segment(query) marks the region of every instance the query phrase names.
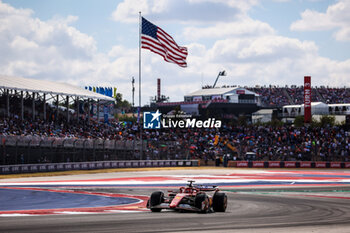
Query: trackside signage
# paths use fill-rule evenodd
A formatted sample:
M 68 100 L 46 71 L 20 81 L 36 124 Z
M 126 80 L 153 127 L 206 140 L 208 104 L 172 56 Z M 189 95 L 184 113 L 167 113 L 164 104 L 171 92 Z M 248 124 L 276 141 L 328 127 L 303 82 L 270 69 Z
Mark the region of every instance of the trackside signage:
M 330 165 L 331 168 L 341 168 L 341 163 L 339 162 L 331 162 Z
M 284 162 L 284 167 L 287 168 L 295 168 L 296 166 L 296 162 L 293 161 L 289 162 L 290 161 L 286 162 L 288 161 Z
M 199 166 L 198 160 L 187 160 L 181 161 L 183 160 L 154 160 L 152 161 L 120 161 L 116 162 L 112 161 L 104 161 L 86 162 L 82 162 L 58 164 L 40 164 L 18 165 L 0 165 L 0 174 L 23 173 L 34 172 L 53 171 L 76 170 L 78 165 L 81 170 L 93 169 L 112 168 L 137 167 L 172 167 L 183 166 L 190 167 Z
M 264 162 L 260 161 L 254 161 L 253 163 L 253 167 L 259 167 L 260 168 L 264 167 Z
M 311 162 L 300 162 L 300 168 L 311 168 Z
M 326 162 L 316 162 L 315 165 L 316 168 L 326 168 Z
M 221 128 L 222 122 L 214 118 L 209 118 L 205 120 L 202 120 L 194 118 L 190 115 L 179 114 L 173 115 L 164 115 L 162 118 L 162 112 L 161 114 L 158 109 L 156 112 L 143 112 L 143 118 L 144 122 L 143 127 L 145 129 L 150 129 L 173 128 Z
M 237 167 L 248 167 L 248 162 L 247 161 L 243 161 L 241 162 L 237 162 Z
M 280 168 L 280 162 L 278 161 L 269 161 L 269 167 L 272 168 Z

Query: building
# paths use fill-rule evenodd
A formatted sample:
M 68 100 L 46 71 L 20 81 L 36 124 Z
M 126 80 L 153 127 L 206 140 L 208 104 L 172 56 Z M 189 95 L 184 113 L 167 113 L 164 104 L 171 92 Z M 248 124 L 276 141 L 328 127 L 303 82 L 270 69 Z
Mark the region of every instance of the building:
M 226 100 L 229 103 L 255 104 L 260 106 L 259 95 L 253 92 L 241 87 L 222 87 L 220 88 L 208 88 L 199 90 L 191 93 L 187 95 L 185 95 L 184 100 L 185 102 L 200 101 L 222 100 Z
M 241 87 L 222 87 L 220 88 L 205 88 L 195 91 L 184 96 L 184 101 L 179 102 L 157 103 L 157 106 L 164 114 L 178 108 L 185 112 L 194 116 L 203 117 L 214 117 L 217 119 L 236 119 L 240 115 L 250 114 L 260 109 L 260 95 Z

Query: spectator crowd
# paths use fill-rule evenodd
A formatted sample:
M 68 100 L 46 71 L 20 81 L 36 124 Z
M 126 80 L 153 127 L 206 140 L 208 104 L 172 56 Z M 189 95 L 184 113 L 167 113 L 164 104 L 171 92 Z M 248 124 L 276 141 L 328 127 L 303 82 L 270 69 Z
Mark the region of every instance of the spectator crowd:
M 230 159 L 244 160 L 246 152 L 255 152 L 257 160 L 276 160 L 289 161 L 304 160 L 308 161 L 312 160 L 319 161 L 350 161 L 350 133 L 341 127 L 336 126 L 320 128 L 285 126 L 274 127 L 272 126 L 232 126 L 224 125 L 219 129 L 212 128 L 190 129 L 169 128 L 158 130 L 144 130 L 143 135 L 143 140 L 147 141 L 148 149 L 154 153 L 158 153 L 162 150 L 161 146 L 172 144 L 183 150 L 174 150 L 175 157 L 198 158 L 209 160 L 213 160 L 218 156 L 225 154 L 230 154 Z M 126 122 L 113 122 L 109 124 L 98 123 L 92 120 L 89 125 L 85 122 L 71 122 L 69 125 L 64 123 L 56 124 L 39 120 L 27 120 L 21 121 L 16 118 L 0 118 L 0 136 L 4 137 L 9 136 L 29 136 L 44 138 L 54 137 L 59 138 L 94 139 L 113 140 L 121 141 L 140 140 L 140 135 L 138 125 Z M 178 153 L 188 153 L 185 155 Z
M 302 86 L 281 87 L 275 86 L 270 86 L 268 87 L 247 87 L 247 89 L 261 95 L 261 101 L 263 106 L 270 107 L 281 107 L 285 105 L 302 104 L 304 97 L 304 87 Z M 311 98 L 312 102 L 323 102 L 329 104 L 346 103 L 350 103 L 350 88 L 342 87 L 344 88 L 333 88 L 327 87 L 321 86 L 323 87 L 312 87 L 311 94 Z
M 304 96 L 304 87 L 295 85 L 282 87 L 272 85 L 268 86 L 261 86 L 249 87 L 245 86 L 245 88 L 260 95 L 261 97 L 261 102 L 264 107 L 281 107 L 285 105 L 303 104 Z M 329 104 L 350 103 L 350 88 L 345 87 L 337 88 L 321 86 L 322 87 L 312 87 L 311 92 L 311 98 L 312 102 L 323 102 Z M 208 89 L 213 87 L 210 85 L 202 86 L 203 89 Z M 231 87 L 237 87 L 236 85 Z M 228 86 L 222 86 L 225 87 L 230 87 Z
M 188 129 L 170 128 L 158 130 L 144 130 L 141 138 L 147 142 L 147 152 L 153 155 L 158 155 L 163 152 L 176 158 L 200 158 L 206 160 L 213 160 L 218 156 L 229 154 L 231 159 L 244 160 L 247 152 L 254 152 L 258 160 L 303 160 L 338 161 L 350 161 L 350 137 L 349 132 L 338 126 L 333 126 L 321 128 L 309 127 L 295 127 L 287 125 L 277 127 L 252 125 L 248 126 L 240 126 L 224 125 L 219 129 Z M 19 119 L 19 111 L 17 107 L 20 100 L 15 95 L 10 98 L 11 105 L 10 109 L 11 117 L 5 117 L 6 99 L 3 94 L 0 98 L 0 137 L 3 139 L 9 136 L 29 136 L 43 139 L 48 138 L 71 139 L 99 139 L 117 141 L 140 141 L 140 135 L 139 124 L 129 122 L 112 122 L 106 124 L 92 120 L 72 118 L 68 124 L 64 114 L 55 115 L 56 110 L 47 104 L 47 116 L 45 122 L 39 114 L 35 120 L 30 112 L 32 101 L 28 95 L 24 100 L 25 109 L 24 114 L 24 120 Z M 301 104 L 303 100 L 303 87 L 282 87 L 270 86 L 268 87 L 253 87 L 248 89 L 261 95 L 262 106 L 281 106 L 289 104 Z M 339 88 L 317 87 L 312 89 L 312 101 L 321 101 L 327 103 L 350 103 L 350 88 Z M 43 102 L 36 103 L 37 112 L 42 112 Z

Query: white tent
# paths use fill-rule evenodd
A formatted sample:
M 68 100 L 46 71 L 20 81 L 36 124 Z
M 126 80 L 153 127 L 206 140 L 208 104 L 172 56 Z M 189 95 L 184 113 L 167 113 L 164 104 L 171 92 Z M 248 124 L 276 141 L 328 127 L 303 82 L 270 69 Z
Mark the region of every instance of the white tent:
M 40 93 L 57 95 L 74 96 L 99 100 L 115 101 L 115 99 L 107 96 L 84 89 L 80 87 L 65 83 L 43 80 L 31 79 L 27 78 L 10 76 L 4 75 L 0 75 L 0 88 L 13 90 L 35 92 Z
M 302 105 L 287 105 L 283 106 L 283 114 L 286 118 L 288 116 L 293 117 L 301 115 L 304 115 L 304 104 L 300 104 Z M 328 105 L 322 102 L 312 102 L 311 105 L 311 114 L 314 115 L 318 115 L 329 114 L 329 112 Z

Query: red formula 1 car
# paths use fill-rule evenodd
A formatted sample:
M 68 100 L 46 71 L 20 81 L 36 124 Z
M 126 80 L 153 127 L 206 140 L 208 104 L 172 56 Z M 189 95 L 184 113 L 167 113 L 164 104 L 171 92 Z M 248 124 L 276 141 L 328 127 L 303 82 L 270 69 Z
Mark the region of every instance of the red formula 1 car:
M 147 207 L 153 212 L 159 212 L 163 209 L 170 209 L 184 211 L 190 211 L 204 213 L 213 212 L 225 212 L 227 205 L 227 197 L 225 193 L 219 192 L 218 186 L 192 185 L 194 181 L 187 181 L 190 183 L 185 187 L 180 187 L 178 191 L 168 191 L 168 197 L 165 197 L 163 191 L 157 191 L 152 193 L 147 203 Z M 207 194 L 210 192 L 214 193 L 211 195 Z

